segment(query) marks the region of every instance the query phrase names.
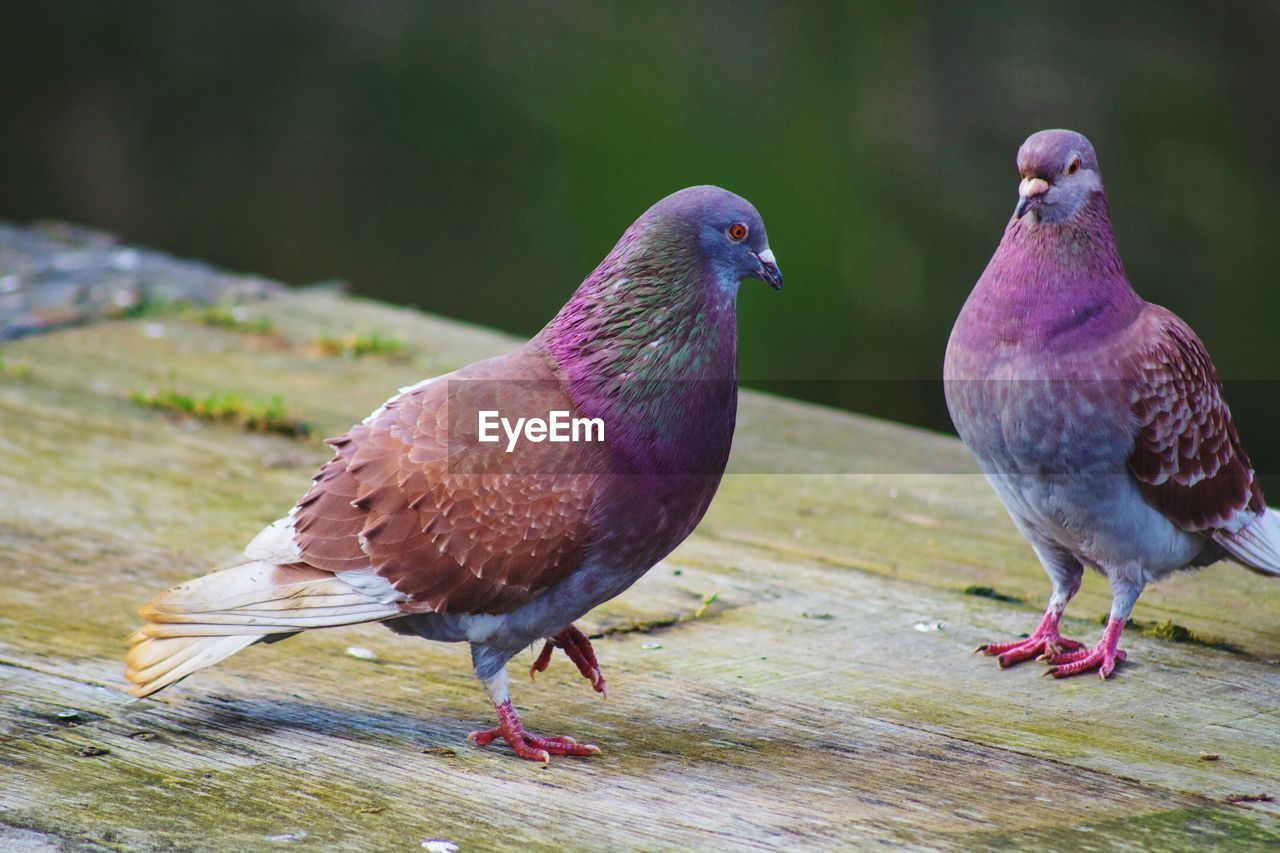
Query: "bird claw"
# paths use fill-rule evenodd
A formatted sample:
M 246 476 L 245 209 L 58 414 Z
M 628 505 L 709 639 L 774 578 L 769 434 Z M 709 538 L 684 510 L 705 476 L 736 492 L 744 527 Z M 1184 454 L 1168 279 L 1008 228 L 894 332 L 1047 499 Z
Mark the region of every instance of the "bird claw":
M 555 648 L 564 649 L 566 655 L 578 668 L 580 672 L 604 698 L 608 699 L 608 690 L 606 682 L 595 656 L 590 640 L 578 629 L 572 625 L 554 637 L 546 640 L 542 649 L 530 668 L 531 681 L 536 678 L 536 673 L 546 671 Z
M 1045 660 L 1065 650 L 1083 648 L 1083 644 L 1071 639 L 1063 637 L 1055 631 L 1038 631 L 1025 639 L 1001 643 L 984 644 L 975 649 L 975 653 L 982 652 L 989 656 L 996 656 L 998 665 L 1001 670 L 1030 659 Z
M 602 750 L 593 744 L 581 744 L 571 737 L 544 737 L 527 732 L 523 727 L 511 702 L 508 700 L 497 706 L 499 721 L 498 727 L 473 731 L 466 738 L 478 747 L 483 747 L 499 738 L 506 742 L 517 756 L 523 759 L 549 764 L 551 756 L 587 756 L 600 754 Z
M 536 680 L 536 673 L 546 671 L 552 657 L 553 652 L 556 647 L 554 640 L 547 640 L 544 645 L 539 655 L 531 665 L 529 672 L 531 681 Z
M 1061 653 L 1050 660 L 1051 666 L 1045 673 L 1045 677 L 1062 678 L 1097 669 L 1100 677 L 1105 680 L 1112 674 L 1117 664 L 1127 659 L 1126 653 L 1117 647 L 1124 625 L 1123 618 L 1112 618 L 1108 623 L 1097 645 L 1090 649 L 1082 649 Z
M 1084 649 L 1057 655 L 1049 660 L 1050 668 L 1045 671 L 1044 677 L 1062 678 L 1097 669 L 1100 677 L 1105 680 L 1113 673 L 1117 664 L 1124 662 L 1128 656 L 1123 650 L 1117 649 L 1108 650 L 1101 641 L 1098 646 L 1092 649 Z

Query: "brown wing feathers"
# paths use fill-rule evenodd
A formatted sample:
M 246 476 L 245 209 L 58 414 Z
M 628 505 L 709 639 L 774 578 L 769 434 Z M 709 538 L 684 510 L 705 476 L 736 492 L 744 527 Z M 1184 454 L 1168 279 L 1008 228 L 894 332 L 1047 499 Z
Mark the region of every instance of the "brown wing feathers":
M 1154 342 L 1138 358 L 1139 379 L 1135 384 L 1133 408 L 1139 431 L 1129 465 L 1149 502 L 1184 530 L 1207 533 L 1237 531 L 1265 509 L 1262 491 L 1240 442 L 1228 408 L 1222 396 L 1221 382 L 1204 346 L 1190 329 L 1172 313 L 1150 306 L 1155 326 L 1150 335 Z
M 503 613 L 521 605 L 575 569 L 589 533 L 588 517 L 596 483 L 590 464 L 566 445 L 524 445 L 502 460 L 500 469 L 472 472 L 458 462 L 459 435 L 451 436 L 449 376 L 408 389 L 365 422 L 332 442 L 338 455 L 324 467 L 295 512 L 296 540 L 306 563 L 332 571 L 370 566 L 411 599 L 406 610 Z M 476 393 L 503 412 L 546 413 L 552 408 L 573 409 L 550 370 L 538 355 L 524 351 L 473 366 L 451 378 L 483 384 Z M 475 429 L 454 419 L 453 432 Z
M 269 527 L 247 548 L 246 563 L 187 582 L 158 596 L 141 611 L 148 623 L 131 637 L 126 669 L 135 695 L 148 695 L 265 637 L 318 627 L 382 620 L 415 611 L 503 613 L 524 604 L 577 567 L 590 533 L 589 514 L 598 484 L 590 456 L 571 445 L 532 444 L 502 460 L 500 470 L 452 470 L 447 376 L 407 390 L 346 434 L 331 441 L 336 456 L 318 472 L 312 487 L 289 518 Z M 573 409 L 541 356 L 524 350 L 470 367 L 454 377 L 499 380 L 479 387 L 487 405 L 523 412 Z M 348 583 L 335 573 L 373 569 L 391 583 L 402 598 L 371 590 L 350 574 Z M 529 388 L 507 384 L 507 380 L 528 380 Z M 475 429 L 454 423 L 455 430 Z

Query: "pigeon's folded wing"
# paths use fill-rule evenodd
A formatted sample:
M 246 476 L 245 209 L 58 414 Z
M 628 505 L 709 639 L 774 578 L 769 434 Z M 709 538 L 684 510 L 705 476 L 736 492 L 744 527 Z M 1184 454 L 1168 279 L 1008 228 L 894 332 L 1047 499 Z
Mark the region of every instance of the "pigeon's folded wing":
M 1189 327 L 1174 314 L 1157 306 L 1147 306 L 1135 327 L 1135 344 L 1131 347 L 1133 379 L 1130 395 L 1137 427 L 1134 450 L 1128 464 L 1148 501 L 1183 530 L 1214 536 L 1235 534 L 1265 511 L 1263 495 L 1247 455 L 1242 448 L 1215 368 L 1203 344 Z
M 330 441 L 336 452 L 294 511 L 295 537 L 304 563 L 334 572 L 372 568 L 410 599 L 405 608 L 447 613 L 505 613 L 519 607 L 578 567 L 590 532 L 589 514 L 599 480 L 590 456 L 600 452 L 580 444 L 520 443 L 514 452 L 505 453 L 506 434 L 479 466 L 464 451 L 475 450 L 476 424 L 465 420 L 483 406 L 513 417 L 557 410 L 575 411 L 552 371 L 536 350 L 528 348 L 407 389 L 345 435 Z

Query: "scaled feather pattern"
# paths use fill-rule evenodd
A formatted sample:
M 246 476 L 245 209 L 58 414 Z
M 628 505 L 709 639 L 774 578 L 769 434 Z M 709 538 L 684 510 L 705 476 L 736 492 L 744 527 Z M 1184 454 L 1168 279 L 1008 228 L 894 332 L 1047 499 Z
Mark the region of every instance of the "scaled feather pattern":
M 1007 666 L 1035 656 L 1050 661 L 1050 674 L 1060 677 L 1095 670 L 1105 678 L 1125 656 L 1117 647 L 1124 624 L 1145 585 L 1178 570 L 1202 566 L 1225 557 L 1263 574 L 1280 575 L 1280 527 L 1238 437 L 1217 372 L 1203 344 L 1188 325 L 1166 309 L 1142 301 L 1129 284 L 1115 244 L 1106 197 L 1092 144 L 1077 132 L 1054 130 L 1033 134 L 1018 151 L 1019 202 L 996 251 L 958 317 L 948 345 L 944 373 L 947 402 L 956 428 L 1050 576 L 1053 591 L 1043 620 L 1028 639 L 980 647 Z M 1078 590 L 1085 565 L 1104 573 L 1114 591 L 1109 623 L 1099 644 L 1090 650 L 1058 633 L 1064 608 Z
M 253 539 L 239 565 L 195 579 L 159 595 L 140 611 L 148 623 L 132 635 L 126 673 L 135 695 L 149 695 L 252 644 L 315 628 L 381 620 L 399 633 L 471 645 L 474 667 L 498 713 L 499 728 L 472 734 L 479 745 L 500 737 L 521 757 L 545 762 L 552 755 L 587 755 L 599 750 L 568 738 L 542 738 L 524 730 L 509 698 L 505 665 L 514 654 L 541 639 L 548 643 L 534 670 L 545 669 L 551 648 L 561 648 L 601 694 L 606 686 L 589 640 L 571 624 L 588 610 L 621 593 L 690 534 L 704 514 L 724 473 L 734 430 L 737 394 L 736 298 L 741 281 L 756 277 L 780 289 L 781 277 L 758 212 L 746 200 L 716 187 L 693 187 L 666 197 L 638 219 L 544 329 L 517 351 L 405 388 L 361 423 L 329 442 L 336 452 L 292 511 Z M 561 413 L 602 423 L 595 440 L 552 442 L 531 436 L 511 446 L 483 443 L 476 417 L 485 410 L 513 420 Z

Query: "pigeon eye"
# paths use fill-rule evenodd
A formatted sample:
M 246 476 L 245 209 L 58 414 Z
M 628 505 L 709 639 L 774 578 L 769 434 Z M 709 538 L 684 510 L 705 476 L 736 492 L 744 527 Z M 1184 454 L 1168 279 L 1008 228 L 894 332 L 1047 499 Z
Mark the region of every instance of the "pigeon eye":
M 1081 161 L 1079 157 L 1074 157 L 1067 166 L 1066 173 L 1069 177 L 1075 175 L 1079 170 L 1081 166 Z
M 748 236 L 749 231 L 747 226 L 742 223 L 736 223 L 729 226 L 726 232 L 727 236 L 734 242 L 740 242 Z

